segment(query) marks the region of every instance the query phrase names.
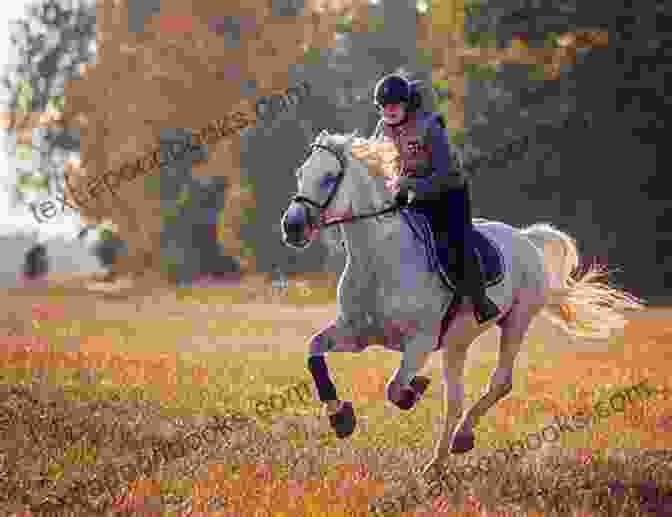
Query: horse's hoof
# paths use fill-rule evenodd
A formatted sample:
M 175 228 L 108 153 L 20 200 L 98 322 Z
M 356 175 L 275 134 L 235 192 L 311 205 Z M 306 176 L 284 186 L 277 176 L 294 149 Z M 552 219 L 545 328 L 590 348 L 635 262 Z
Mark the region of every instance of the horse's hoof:
M 416 376 L 409 384 L 412 389 L 403 389 L 400 400 L 392 400 L 393 403 L 403 410 L 410 410 L 420 399 L 426 390 L 431 381 L 429 378 L 422 376 Z
M 451 453 L 458 454 L 462 454 L 470 451 L 474 448 L 475 444 L 475 438 L 473 433 L 468 434 L 459 434 L 455 435 L 451 449 Z
M 417 395 L 415 391 L 411 389 L 403 389 L 400 399 L 392 399 L 391 401 L 398 407 L 403 410 L 410 410 L 415 404 L 417 399 Z
M 344 401 L 341 409 L 337 412 L 329 416 L 329 419 L 332 427 L 335 431 L 338 438 L 347 438 L 353 433 L 356 425 L 356 419 L 353 407 L 351 403 L 347 401 Z
M 421 376 L 416 376 L 410 383 L 410 384 L 418 395 L 418 400 L 424 393 L 427 389 L 430 383 L 431 383 L 431 379 L 427 377 Z

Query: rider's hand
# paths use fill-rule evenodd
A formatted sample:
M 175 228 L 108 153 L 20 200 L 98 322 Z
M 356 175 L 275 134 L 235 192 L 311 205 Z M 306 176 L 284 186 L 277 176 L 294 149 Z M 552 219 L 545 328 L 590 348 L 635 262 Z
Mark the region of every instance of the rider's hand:
M 397 181 L 398 191 L 395 196 L 395 202 L 402 206 L 405 206 L 413 202 L 416 196 L 413 186 L 415 185 L 412 178 L 403 177 Z
M 408 190 L 406 189 L 400 189 L 395 195 L 394 200 L 396 204 L 402 206 L 406 206 L 408 203 Z

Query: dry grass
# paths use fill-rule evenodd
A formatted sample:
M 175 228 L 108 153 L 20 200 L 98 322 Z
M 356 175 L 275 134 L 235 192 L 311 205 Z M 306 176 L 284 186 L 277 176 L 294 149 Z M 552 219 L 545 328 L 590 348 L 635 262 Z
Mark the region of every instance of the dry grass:
M 672 447 L 672 401 L 659 399 L 634 403 L 587 431 L 563 434 L 561 440 L 470 484 L 452 496 L 426 497 L 426 485 L 416 473 L 429 458 L 439 427 L 441 392 L 438 371 L 431 371 L 434 381 L 422 402 L 408 414 L 383 402 L 384 384 L 398 364 L 399 355 L 378 349 L 328 359 L 341 398 L 355 401 L 359 428 L 349 440 L 336 440 L 316 403 L 292 405 L 263 419 L 254 412 L 254 402 L 310 378 L 305 368 L 305 340 L 325 323 L 310 296 L 288 298 L 291 303 L 273 305 L 260 280 L 235 297 L 229 288 L 183 292 L 132 293 L 122 298 L 59 287 L 46 294 L 12 292 L 1 301 L 11 309 L 3 325 L 14 336 L 1 354 L 0 431 L 3 440 L 0 483 L 0 510 L 47 509 L 44 500 L 73 497 L 73 483 L 103 478 L 118 515 L 179 515 L 258 516 L 368 516 L 368 505 L 392 500 L 413 489 L 423 507 L 389 515 L 485 515 L 483 507 L 511 514 L 518 507 L 501 503 L 511 486 L 545 488 L 544 496 L 522 500 L 518 506 L 528 515 L 570 514 L 568 508 L 580 515 L 645 515 L 647 482 L 668 493 L 672 484 L 671 460 L 658 451 Z M 480 422 L 473 459 L 545 426 L 554 415 L 589 408 L 598 399 L 646 379 L 654 386 L 669 386 L 672 332 L 672 321 L 662 312 L 659 319 L 643 318 L 630 322 L 623 337 L 603 352 L 564 353 L 530 342 L 530 368 L 515 371 L 514 393 Z M 208 417 L 236 410 L 250 416 L 249 423 L 218 443 L 186 451 L 184 457 L 161 463 L 139 479 L 114 479 L 115 462 L 139 462 L 150 440 L 185 441 L 184 434 L 203 426 Z M 467 372 L 466 389 L 470 402 L 480 393 L 494 364 L 488 359 Z M 278 330 L 262 351 L 243 345 L 264 327 Z M 578 491 L 554 490 L 554 484 L 588 479 L 590 488 Z M 248 315 L 245 337 L 232 323 Z M 96 513 L 71 504 L 67 507 L 79 516 Z M 323 283 L 319 298 L 333 292 L 333 283 Z M 95 489 L 82 489 L 83 500 L 94 500 Z M 205 342 L 214 342 L 217 353 L 203 352 Z M 625 488 L 608 491 L 607 483 L 618 481 Z M 310 279 L 310 288 L 320 293 L 319 279 Z M 22 350 L 21 343 L 32 346 L 32 351 Z M 30 310 L 38 302 L 42 311 Z

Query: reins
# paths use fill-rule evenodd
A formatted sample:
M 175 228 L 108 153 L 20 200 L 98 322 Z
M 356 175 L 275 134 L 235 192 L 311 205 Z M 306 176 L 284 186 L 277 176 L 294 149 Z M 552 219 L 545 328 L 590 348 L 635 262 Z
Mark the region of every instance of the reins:
M 333 225 L 351 222 L 356 220 L 368 218 L 375 217 L 396 211 L 401 208 L 399 205 L 395 204 L 392 206 L 372 213 L 366 214 L 353 215 L 353 216 L 336 220 L 330 221 L 327 223 L 322 223 L 318 226 L 323 227 L 328 227 Z

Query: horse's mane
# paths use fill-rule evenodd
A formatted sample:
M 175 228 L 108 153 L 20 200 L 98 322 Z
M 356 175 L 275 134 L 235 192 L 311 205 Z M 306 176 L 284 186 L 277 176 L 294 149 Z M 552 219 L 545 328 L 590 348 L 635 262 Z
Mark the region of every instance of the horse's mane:
M 324 130 L 315 141 L 333 148 L 348 158 L 350 158 L 359 165 L 361 171 L 360 180 L 370 187 L 373 197 L 368 205 L 358 207 L 364 212 L 372 212 L 381 208 L 382 201 L 390 195 L 375 180 L 376 177 L 392 175 L 395 170 L 387 164 L 391 160 L 395 160 L 396 166 L 396 150 L 393 144 L 385 142 L 386 143 L 375 142 L 359 137 L 356 131 L 349 134 L 330 134 Z M 342 237 L 338 226 L 334 226 L 326 230 L 324 242 L 329 249 L 342 251 L 340 244 Z M 390 146 L 394 157 L 390 158 Z M 386 174 L 386 170 L 391 171 Z
M 396 148 L 392 142 L 387 140 L 381 141 L 376 141 L 359 137 L 357 131 L 350 134 L 335 134 L 323 133 L 323 137 L 327 143 L 346 155 L 350 156 L 357 160 L 361 161 L 368 170 L 369 175 L 374 176 L 381 176 L 389 178 L 396 177 L 399 173 L 398 154 Z

